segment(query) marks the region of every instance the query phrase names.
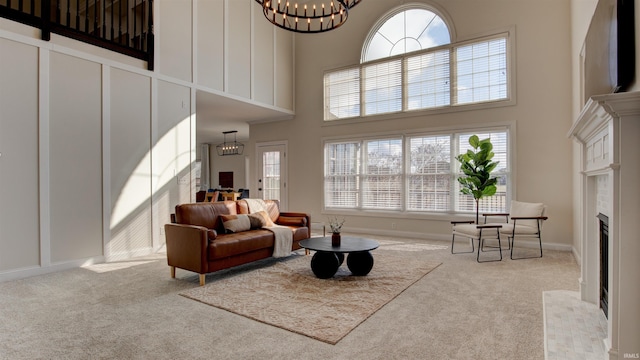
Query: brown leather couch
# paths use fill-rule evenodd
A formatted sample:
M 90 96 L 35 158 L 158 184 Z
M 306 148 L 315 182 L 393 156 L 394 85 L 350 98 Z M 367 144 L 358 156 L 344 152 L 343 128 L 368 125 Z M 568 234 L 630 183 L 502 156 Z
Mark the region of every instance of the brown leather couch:
M 215 202 L 192 203 L 177 205 L 175 209 L 175 223 L 165 224 L 166 241 L 168 264 L 171 268 L 171 277 L 175 279 L 175 271 L 176 267 L 200 274 L 200 286 L 205 284 L 205 274 L 273 256 L 275 237 L 271 231 L 264 229 L 254 229 L 233 233 L 226 233 L 220 215 L 250 214 L 247 202 L 243 200 Z M 293 239 L 292 250 L 300 249 L 299 241 L 310 237 L 310 216 L 304 213 L 292 212 L 279 212 L 279 200 L 265 200 L 269 217 L 275 224 L 291 227 L 293 231 Z

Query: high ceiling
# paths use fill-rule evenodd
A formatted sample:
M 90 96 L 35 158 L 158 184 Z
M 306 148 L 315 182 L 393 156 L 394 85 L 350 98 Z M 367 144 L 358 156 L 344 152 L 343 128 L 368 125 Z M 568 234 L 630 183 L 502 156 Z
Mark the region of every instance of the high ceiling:
M 245 141 L 250 138 L 249 129 L 249 123 L 256 122 L 265 122 L 289 119 L 294 115 L 292 114 L 256 104 L 240 98 L 236 99 L 203 91 L 197 91 L 196 98 L 196 113 L 197 117 L 196 124 L 196 137 L 198 143 L 208 143 L 215 144 L 223 142 L 223 131 L 238 130 L 237 137 L 238 141 Z M 226 140 L 233 140 L 228 135 Z

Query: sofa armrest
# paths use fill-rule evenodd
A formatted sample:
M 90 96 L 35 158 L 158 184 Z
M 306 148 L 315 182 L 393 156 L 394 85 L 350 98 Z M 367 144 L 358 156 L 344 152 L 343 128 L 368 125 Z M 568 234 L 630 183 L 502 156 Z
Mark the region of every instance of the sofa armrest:
M 290 226 L 297 226 L 306 227 L 310 228 L 310 217 L 307 213 L 289 212 L 281 212 L 278 218 L 275 223 L 279 225 Z
M 207 251 L 208 239 L 207 235 L 208 229 L 202 226 L 189 225 L 185 224 L 165 224 L 165 230 L 168 265 L 203 274 L 207 273 L 208 264 L 207 257 Z

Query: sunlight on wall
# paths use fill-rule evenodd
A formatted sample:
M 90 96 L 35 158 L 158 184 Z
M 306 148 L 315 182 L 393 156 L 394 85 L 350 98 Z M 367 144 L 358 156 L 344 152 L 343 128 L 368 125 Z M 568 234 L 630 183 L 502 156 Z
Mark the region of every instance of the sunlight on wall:
M 159 140 L 152 150 L 154 158 L 152 179 L 152 188 L 154 193 L 160 189 L 171 181 L 176 181 L 176 177 L 180 175 L 184 169 L 190 169 L 190 146 L 189 140 L 191 135 L 190 122 L 190 117 L 187 117 Z
M 190 116 L 181 121 L 164 135 L 142 159 L 125 184 L 112 210 L 110 226 L 113 231 L 119 224 L 129 217 L 144 203 L 149 201 L 150 189 L 155 193 L 171 181 L 176 181 L 177 175 L 186 169 L 188 172 L 190 165 L 190 153 L 189 149 L 190 137 Z M 153 164 L 151 163 L 153 153 Z M 186 151 L 184 148 L 186 142 Z
M 108 261 L 112 261 L 126 259 L 136 256 L 140 256 L 148 254 L 151 247 L 151 222 L 152 214 L 149 199 L 146 204 L 144 204 L 127 216 L 126 220 L 115 226 L 112 226 L 111 233 L 111 238 L 106 247 L 105 251 L 105 255 Z

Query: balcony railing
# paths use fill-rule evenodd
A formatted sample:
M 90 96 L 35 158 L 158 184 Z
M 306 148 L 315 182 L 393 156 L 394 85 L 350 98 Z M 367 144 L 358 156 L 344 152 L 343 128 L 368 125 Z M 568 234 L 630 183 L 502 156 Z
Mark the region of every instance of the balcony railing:
M 147 61 L 149 71 L 153 69 L 154 38 L 153 31 L 153 0 L 0 0 L 0 16 L 41 29 L 43 40 L 50 41 L 50 33 L 54 33 L 98 46 L 136 58 Z

